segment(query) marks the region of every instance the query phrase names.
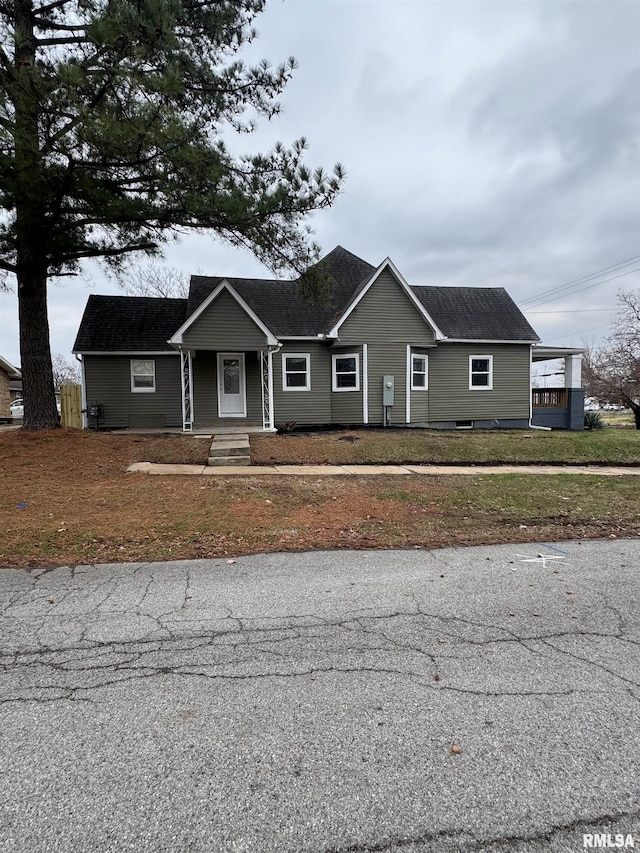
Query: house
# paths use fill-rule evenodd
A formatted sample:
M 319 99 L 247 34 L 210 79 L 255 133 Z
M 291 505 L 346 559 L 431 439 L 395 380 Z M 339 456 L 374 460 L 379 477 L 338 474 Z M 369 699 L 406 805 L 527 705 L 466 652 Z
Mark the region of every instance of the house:
M 11 402 L 19 396 L 17 388 L 21 390 L 22 375 L 20 371 L 0 355 L 0 418 L 6 418 L 11 416 L 10 407 Z
M 333 281 L 330 304 L 319 306 L 300 298 L 296 281 L 192 276 L 188 299 L 90 295 L 73 349 L 82 359 L 84 406 L 103 428 L 181 428 L 187 433 L 198 427 L 252 426 L 272 431 L 280 422 L 295 421 L 298 426 L 363 424 L 447 428 L 530 427 L 532 349 L 540 339 L 503 288 L 410 286 L 389 258 L 376 268 L 339 246 L 318 263 Z

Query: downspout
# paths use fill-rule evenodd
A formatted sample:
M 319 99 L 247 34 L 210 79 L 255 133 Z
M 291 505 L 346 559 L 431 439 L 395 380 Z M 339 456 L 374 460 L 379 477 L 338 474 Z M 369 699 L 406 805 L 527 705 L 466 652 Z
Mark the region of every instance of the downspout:
M 274 405 L 273 369 L 273 355 L 281 350 L 283 344 L 278 342 L 277 346 L 270 346 L 268 349 L 268 386 L 269 408 L 269 430 L 274 433 L 275 429 L 274 420 L 275 420 Z

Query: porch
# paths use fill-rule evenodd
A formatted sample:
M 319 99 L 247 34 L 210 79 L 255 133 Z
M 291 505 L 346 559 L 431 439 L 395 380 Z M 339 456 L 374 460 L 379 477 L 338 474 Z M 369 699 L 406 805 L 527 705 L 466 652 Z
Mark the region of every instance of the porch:
M 584 350 L 538 346 L 532 349 L 532 362 L 536 363 L 561 359 L 563 363 L 563 387 L 531 388 L 531 425 L 555 429 L 582 430 L 584 426 L 584 391 L 581 385 L 581 363 Z
M 239 350 L 232 352 L 180 348 L 181 395 L 182 401 L 182 432 L 192 434 L 230 434 L 240 432 L 275 432 L 273 398 L 273 352 L 278 348 L 270 346 L 260 350 Z

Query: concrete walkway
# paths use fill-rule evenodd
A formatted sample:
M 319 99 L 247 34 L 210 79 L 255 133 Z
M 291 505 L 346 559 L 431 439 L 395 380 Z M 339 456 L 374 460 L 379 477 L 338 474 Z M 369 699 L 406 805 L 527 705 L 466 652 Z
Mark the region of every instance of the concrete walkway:
M 488 465 L 484 466 L 420 465 L 295 465 L 253 466 L 246 467 L 168 464 L 161 464 L 146 462 L 137 462 L 128 467 L 127 472 L 160 475 L 250 476 L 271 475 L 325 476 L 342 475 L 352 476 L 393 475 L 408 475 L 412 474 L 433 475 L 532 474 L 556 475 L 561 474 L 582 474 L 602 476 L 640 476 L 640 467 L 545 465 Z

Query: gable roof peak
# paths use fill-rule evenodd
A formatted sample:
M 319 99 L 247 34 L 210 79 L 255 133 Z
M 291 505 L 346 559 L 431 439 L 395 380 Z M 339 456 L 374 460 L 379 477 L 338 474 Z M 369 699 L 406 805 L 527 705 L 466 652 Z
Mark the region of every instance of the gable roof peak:
M 342 245 L 338 244 L 328 253 L 324 257 L 320 259 L 319 263 L 335 257 L 344 256 L 355 259 L 360 262 L 367 263 L 366 261 L 343 247 Z

